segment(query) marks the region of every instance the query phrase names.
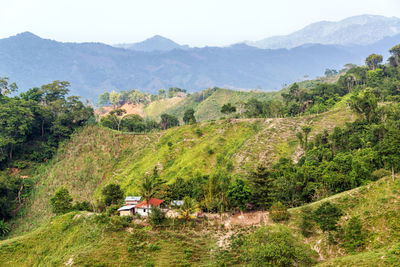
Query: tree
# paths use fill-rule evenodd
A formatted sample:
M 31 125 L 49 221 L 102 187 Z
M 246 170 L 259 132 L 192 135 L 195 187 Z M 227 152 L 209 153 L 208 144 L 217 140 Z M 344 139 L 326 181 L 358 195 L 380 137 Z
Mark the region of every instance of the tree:
M 187 196 L 183 199 L 184 202 L 182 206 L 180 207 L 179 211 L 182 217 L 187 221 L 192 217 L 189 216 L 194 213 L 199 211 L 198 203 L 193 199 Z
M 50 199 L 50 203 L 52 207 L 52 212 L 58 215 L 67 213 L 71 211 L 73 206 L 72 207 L 72 202 L 73 200 L 67 189 L 63 187 L 60 187 L 56 192 L 54 196 Z
M 352 252 L 359 248 L 360 248 L 364 247 L 366 239 L 366 233 L 364 229 L 363 228 L 360 218 L 356 216 L 350 219 L 346 227 L 345 228 L 344 241 L 345 241 L 342 246 L 346 248 L 349 252 Z
M 372 54 L 367 57 L 365 63 L 366 61 L 367 66 L 372 70 L 376 70 L 379 64 L 382 63 L 383 59 L 382 55 L 374 54 Z
M 116 184 L 110 184 L 108 185 L 102 189 L 103 200 L 105 205 L 107 206 L 119 204 L 124 198 L 124 194 L 120 187 L 120 185 Z
M 226 114 L 230 114 L 236 112 L 236 107 L 231 104 L 232 103 L 226 103 L 228 104 L 224 104 L 221 108 L 221 113 Z
M 270 169 L 261 165 L 256 168 L 256 170 L 250 174 L 249 178 L 249 182 L 252 194 L 251 197 L 251 203 L 257 207 L 262 209 L 266 209 L 270 206 L 273 201 L 273 181 L 275 180 L 272 176 Z
M 372 93 L 370 88 L 367 88 L 366 90 L 356 95 L 351 96 L 349 104 L 350 104 L 351 109 L 363 117 L 367 122 L 371 122 L 377 119 L 378 102 L 374 94 Z
M 158 192 L 161 185 L 165 183 L 162 179 L 159 178 L 157 169 L 156 166 L 153 170 L 153 174 L 151 175 L 145 175 L 139 189 L 142 196 L 148 205 L 151 198 L 153 198 Z
M 378 151 L 383 160 L 387 163 L 391 165 L 392 173 L 392 180 L 394 181 L 395 166 L 399 166 L 400 164 L 400 131 L 398 127 L 396 127 L 396 125 L 392 123 L 388 127 L 388 129 L 386 133 L 381 142 L 379 142 L 378 147 Z
M 120 129 L 121 123 L 124 117 L 122 116 L 127 113 L 125 109 L 115 109 L 111 111 L 107 117 L 108 117 L 108 119 L 113 121 L 117 127 L 118 132 Z
M 14 83 L 9 84 L 9 78 L 7 77 L 0 77 L 0 99 L 2 95 L 3 96 L 4 96 L 16 91 L 17 91 L 18 88 L 16 84 Z
M 324 202 L 314 211 L 314 215 L 316 223 L 320 226 L 321 230 L 325 232 L 335 231 L 337 228 L 337 223 L 340 218 L 342 214 L 341 210 L 335 205 L 330 203 L 331 202 Z
M 231 205 L 231 206 L 236 207 L 240 209 L 240 211 L 244 211 L 246 209 L 246 205 L 250 199 L 251 193 L 250 189 L 245 183 L 242 179 L 238 179 L 234 182 L 236 183 L 231 184 L 228 191 L 227 190 L 227 195 L 230 201 Z
M 281 202 L 277 202 L 273 204 L 272 204 L 271 208 L 270 206 L 269 212 L 271 219 L 275 222 L 287 221 L 289 219 L 290 215 L 288 211 L 286 206 L 284 206 Z
M 113 106 L 114 109 L 120 104 L 121 96 L 122 95 L 113 90 L 109 95 L 109 100 Z
M 110 94 L 107 92 L 104 93 L 99 95 L 98 100 L 98 105 L 101 107 L 108 105 L 110 102 Z
M 158 93 L 159 99 L 161 98 L 165 98 L 166 96 L 166 90 L 164 89 L 159 89 Z
M 160 125 L 163 130 L 165 130 L 172 127 L 179 126 L 179 120 L 174 116 L 165 113 L 161 115 L 161 120 Z
M 398 44 L 391 48 L 389 51 L 392 55 L 389 59 L 389 61 L 391 64 L 391 65 L 396 67 L 400 65 L 400 44 Z
M 308 138 L 310 131 L 311 133 L 312 127 L 310 126 L 304 125 L 306 126 L 302 126 L 301 128 L 304 134 L 304 150 L 307 151 L 308 147 Z M 299 136 L 298 137 L 299 139 Z
M 330 77 L 338 74 L 338 71 L 334 69 L 328 69 L 328 67 L 325 71 L 325 76 Z
M 196 119 L 194 115 L 195 111 L 192 109 L 187 109 L 184 114 L 183 119 L 184 123 L 187 124 L 192 124 L 196 123 Z
M 121 121 L 121 129 L 122 131 L 133 132 L 144 132 L 146 129 L 146 125 L 143 119 L 143 118 L 136 114 L 131 114 L 123 117 Z
M 303 240 L 295 236 L 289 228 L 282 225 L 274 225 L 272 226 L 264 226 L 260 227 L 253 233 L 247 235 L 243 244 L 242 247 L 244 254 L 244 259 L 252 266 L 280 266 L 284 267 L 289 266 L 312 266 L 315 262 L 315 260 L 318 256 L 316 252 L 312 250 L 310 246 L 303 243 Z
M 29 103 L 23 100 L 18 100 L 10 98 L 3 101 L 0 105 L 0 162 L 1 158 L 2 150 L 8 152 L 8 158 L 11 159 L 13 158 L 13 152 L 16 145 L 21 144 L 25 142 L 31 130 L 33 121 L 34 121 L 33 115 L 29 107 Z

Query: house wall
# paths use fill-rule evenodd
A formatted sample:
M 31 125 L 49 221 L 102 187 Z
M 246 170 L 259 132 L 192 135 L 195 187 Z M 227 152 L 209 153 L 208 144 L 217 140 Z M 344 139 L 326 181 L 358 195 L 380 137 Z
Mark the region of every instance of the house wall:
M 133 210 L 123 210 L 121 211 L 120 212 L 120 216 L 133 216 Z

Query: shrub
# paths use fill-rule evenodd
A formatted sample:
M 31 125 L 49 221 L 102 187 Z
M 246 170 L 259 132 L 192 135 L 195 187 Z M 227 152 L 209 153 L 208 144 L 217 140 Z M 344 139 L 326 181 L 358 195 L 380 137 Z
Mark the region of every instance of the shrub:
M 161 209 L 157 207 L 153 207 L 151 211 L 151 212 L 148 217 L 149 221 L 150 224 L 155 225 L 160 225 L 164 223 L 166 219 L 165 213 L 161 211 Z
M 92 205 L 89 202 L 85 201 L 81 202 L 77 201 L 74 205 L 73 208 L 74 210 L 85 211 L 93 211 Z
M 340 218 L 342 214 L 341 210 L 334 204 L 329 203 L 331 202 L 324 202 L 319 206 L 317 210 L 315 210 L 314 215 L 316 223 L 320 226 L 320 229 L 324 232 L 334 231 L 337 230 L 337 223 Z
M 110 216 L 118 215 L 118 213 L 119 205 L 112 205 L 108 207 L 107 210 L 107 215 Z
M 304 207 L 300 210 L 300 223 L 299 227 L 301 232 L 303 236 L 308 237 L 312 235 L 314 226 L 314 222 L 313 213 L 311 207 L 306 207 L 308 206 Z
M 256 232 L 249 235 L 246 239 L 243 246 L 244 252 L 244 259 L 253 266 L 310 266 L 315 262 L 316 252 L 311 249 L 309 245 L 303 244 L 302 240 L 295 237 L 289 229 L 290 228 L 280 225 L 273 225 L 275 226 L 259 227 Z
M 112 216 L 110 220 L 111 224 L 109 228 L 110 229 L 114 231 L 118 231 L 123 229 L 129 226 L 129 223 L 122 217 L 118 216 L 114 216 L 113 218 Z
M 56 191 L 56 192 L 54 196 L 50 199 L 50 203 L 52 207 L 52 212 L 56 214 L 57 215 L 64 214 L 71 211 L 72 209 L 72 202 L 73 200 L 69 193 L 69 192 L 66 188 L 62 187 Z
M 275 202 L 271 207 L 269 211 L 271 219 L 275 222 L 287 221 L 290 217 L 290 214 L 285 206 L 280 202 Z
M 344 240 L 343 247 L 345 247 L 348 252 L 352 252 L 356 250 L 356 249 L 363 248 L 365 244 L 366 239 L 366 235 L 365 231 L 362 226 L 361 219 L 357 216 L 351 218 L 348 223 L 344 230 L 345 234 L 344 235 Z
M 102 189 L 102 194 L 104 199 L 104 203 L 106 206 L 110 206 L 112 204 L 119 204 L 124 198 L 124 194 L 121 189 L 119 185 L 115 184 L 110 184 L 108 185 Z
M 5 236 L 9 233 L 10 229 L 8 225 L 4 220 L 0 220 L 0 237 L 4 237 Z
M 155 244 L 150 244 L 149 249 L 151 251 L 157 251 L 161 249 L 159 245 Z

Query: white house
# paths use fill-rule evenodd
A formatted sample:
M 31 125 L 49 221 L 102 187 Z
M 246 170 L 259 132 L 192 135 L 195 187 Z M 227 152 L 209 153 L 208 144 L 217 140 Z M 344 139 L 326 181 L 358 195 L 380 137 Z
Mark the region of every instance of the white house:
M 141 215 L 142 216 L 148 216 L 151 212 L 152 208 L 157 207 L 161 208 L 160 207 L 161 203 L 165 201 L 163 200 L 158 199 L 154 198 L 149 199 L 149 203 L 146 202 L 148 201 L 144 201 L 135 206 L 135 212 Z

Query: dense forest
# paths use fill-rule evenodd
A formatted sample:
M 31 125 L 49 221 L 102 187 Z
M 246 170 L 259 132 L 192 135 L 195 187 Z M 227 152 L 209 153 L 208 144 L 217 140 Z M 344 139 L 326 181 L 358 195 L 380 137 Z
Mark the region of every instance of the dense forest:
M 11 175 L 13 170 L 17 171 L 47 161 L 52 158 L 60 143 L 69 138 L 74 131 L 94 120 L 92 107 L 83 103 L 75 96 L 68 96 L 69 90 L 69 83 L 64 81 L 55 81 L 50 84 L 44 85 L 39 88 L 33 88 L 16 96 L 17 88 L 16 83 L 10 83 L 8 78 L 0 78 L 0 203 L 0 221 L 10 219 L 18 211 L 33 185 L 34 181 L 27 178 Z M 1 171 L 6 169 L 10 171 Z

